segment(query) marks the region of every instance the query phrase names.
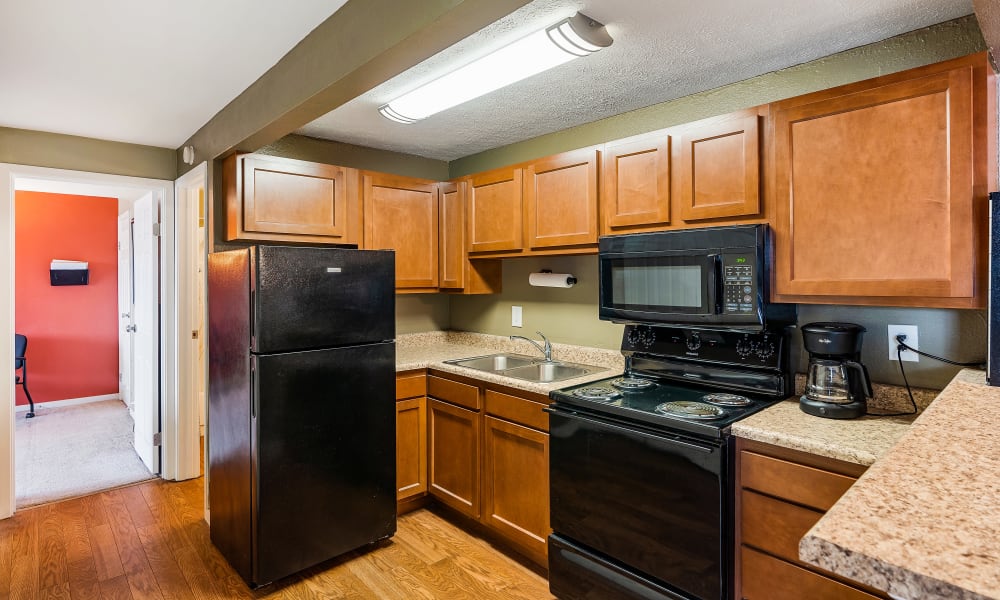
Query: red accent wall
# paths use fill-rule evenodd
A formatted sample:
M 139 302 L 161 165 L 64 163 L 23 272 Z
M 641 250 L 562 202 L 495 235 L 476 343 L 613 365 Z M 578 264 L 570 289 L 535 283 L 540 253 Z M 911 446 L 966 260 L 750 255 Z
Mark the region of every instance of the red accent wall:
M 27 336 L 28 387 L 35 403 L 118 393 L 117 219 L 118 199 L 109 198 L 17 191 L 15 197 L 15 331 Z M 89 261 L 89 285 L 52 287 L 49 278 L 49 263 L 54 259 Z M 20 385 L 16 387 L 16 404 L 28 404 Z

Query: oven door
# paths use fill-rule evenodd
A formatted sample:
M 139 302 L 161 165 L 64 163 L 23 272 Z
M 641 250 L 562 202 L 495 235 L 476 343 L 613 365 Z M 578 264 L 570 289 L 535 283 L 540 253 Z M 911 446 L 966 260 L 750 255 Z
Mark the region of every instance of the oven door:
M 732 523 L 728 470 L 731 462 L 726 440 L 694 440 L 643 426 L 567 409 L 556 404 L 550 407 L 550 479 L 551 525 L 555 534 L 612 563 L 688 598 L 719 600 L 731 597 Z M 587 597 L 572 591 L 583 581 L 601 576 L 583 567 L 575 574 L 573 565 L 585 565 L 588 561 L 580 560 L 551 573 L 551 591 L 566 598 Z M 622 593 L 621 598 L 642 597 Z
M 606 320 L 632 322 L 678 322 L 703 323 L 721 311 L 718 288 L 721 280 L 719 274 L 721 262 L 719 254 L 649 253 L 605 253 L 600 255 L 600 317 Z

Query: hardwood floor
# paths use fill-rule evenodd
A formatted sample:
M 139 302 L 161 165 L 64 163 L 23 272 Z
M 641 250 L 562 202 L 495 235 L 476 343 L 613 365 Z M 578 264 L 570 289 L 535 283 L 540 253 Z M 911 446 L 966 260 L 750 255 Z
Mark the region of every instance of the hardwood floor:
M 208 527 L 202 518 L 203 479 L 174 483 L 157 480 L 23 511 L 0 523 L 0 600 L 45 599 L 259 599 L 503 599 L 537 600 L 550 598 L 545 578 L 493 547 L 489 542 L 472 536 L 428 509 L 420 510 L 399 517 L 397 534 L 388 542 L 368 553 L 350 553 L 254 592 L 249 590 L 210 542 Z

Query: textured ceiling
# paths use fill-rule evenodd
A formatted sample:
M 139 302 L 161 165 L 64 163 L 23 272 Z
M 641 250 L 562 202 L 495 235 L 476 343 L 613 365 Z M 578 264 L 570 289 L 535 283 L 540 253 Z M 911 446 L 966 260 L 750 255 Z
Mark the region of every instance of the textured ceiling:
M 454 159 L 756 76 L 972 13 L 972 0 L 720 0 L 693 2 L 688 0 L 537 0 L 404 73 L 301 128 L 295 133 L 444 160 Z M 407 126 L 389 121 L 377 114 L 378 107 L 411 89 L 473 59 L 578 11 L 606 24 L 614 42 L 611 47 Z
M 320 23 L 342 6 L 346 0 L 299 0 L 276 2 L 269 0 L 1 0 L 0 13 L 0 126 L 61 133 L 172 148 L 178 147 L 229 102 L 264 73 Z

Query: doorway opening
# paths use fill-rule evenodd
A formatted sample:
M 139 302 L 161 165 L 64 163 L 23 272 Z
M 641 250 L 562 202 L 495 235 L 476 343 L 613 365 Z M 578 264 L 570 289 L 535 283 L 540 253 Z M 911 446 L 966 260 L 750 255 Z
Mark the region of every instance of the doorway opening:
M 158 459 L 149 472 L 159 472 L 164 479 L 184 479 L 200 475 L 198 436 L 197 404 L 177 394 L 177 332 L 176 261 L 174 241 L 174 182 L 15 165 L 0 164 L 0 247 L 5 249 L 0 254 L 0 339 L 13 339 L 15 331 L 15 195 L 18 190 L 136 199 L 149 195 L 149 211 L 159 224 L 144 230 L 155 241 L 157 250 L 151 253 L 150 268 L 135 267 L 137 316 L 142 312 L 138 294 L 140 278 L 144 276 L 152 282 L 151 324 L 144 327 L 138 320 L 134 324 L 140 332 L 150 333 L 152 352 L 141 353 L 137 350 L 130 393 L 136 398 L 133 411 L 136 424 L 132 442 L 148 447 L 148 454 Z M 15 507 L 15 422 L 24 418 L 15 411 L 14 381 L 12 377 L 8 386 L 0 386 L 0 439 L 7 443 L 0 443 L 0 518 L 11 516 Z M 138 425 L 140 420 L 138 396 L 139 374 L 143 368 L 152 373 L 150 397 L 156 399 L 148 413 L 155 416 L 145 433 Z M 13 362 L 14 344 L 0 344 L 0 362 Z M 177 462 L 178 456 L 193 455 L 195 467 Z M 116 322 L 120 320 L 116 296 L 111 302 Z M 186 440 L 192 440 L 193 449 L 179 446 Z M 30 340 L 26 354 L 30 363 L 32 348 Z M 114 365 L 117 376 L 118 357 L 115 347 Z M 116 213 L 114 227 L 116 237 L 118 223 Z M 111 248 L 116 251 L 116 241 L 111 240 Z M 52 256 L 49 260 L 73 258 Z
M 158 243 L 152 244 L 151 191 L 134 198 L 47 191 L 51 185 L 36 182 L 19 184 L 15 193 L 15 329 L 26 341 L 23 369 L 30 377 L 35 404 L 34 419 L 15 419 L 15 484 L 17 509 L 72 497 L 152 478 L 159 470 L 159 448 L 142 443 L 152 427 L 159 432 L 158 355 Z M 119 296 L 124 284 L 129 287 L 131 317 L 119 328 Z M 134 393 L 129 396 L 132 410 L 124 403 L 122 384 L 127 376 Z M 131 275 L 135 265 L 152 274 L 134 279 Z M 119 240 L 119 224 L 127 219 L 130 224 Z M 126 270 L 119 267 L 122 258 L 130 254 Z M 23 406 L 22 390 L 15 401 Z M 127 357 L 119 351 L 124 344 Z

